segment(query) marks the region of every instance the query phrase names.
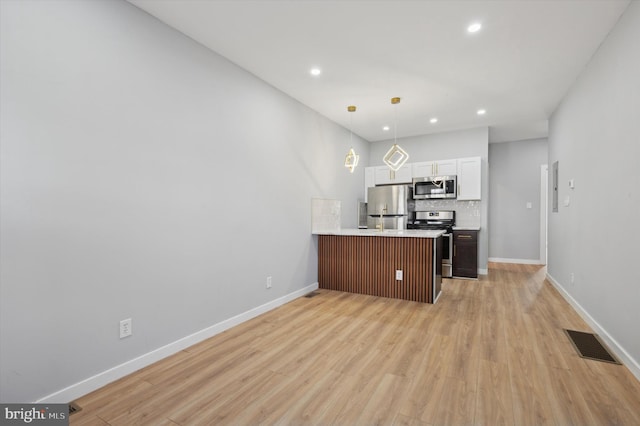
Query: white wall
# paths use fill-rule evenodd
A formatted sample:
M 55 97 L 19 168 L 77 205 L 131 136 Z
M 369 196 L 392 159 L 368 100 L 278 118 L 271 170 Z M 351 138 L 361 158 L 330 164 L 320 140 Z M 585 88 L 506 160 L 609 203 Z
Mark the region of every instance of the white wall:
M 639 254 L 640 229 L 637 224 L 640 213 L 640 78 L 640 2 L 631 2 L 625 13 L 594 56 L 553 115 L 550 123 L 549 146 L 549 167 L 555 160 L 559 162 L 559 212 L 549 214 L 549 252 L 548 273 L 551 278 L 582 312 L 589 316 L 592 322 L 631 362 L 630 366 L 640 378 L 640 281 L 637 268 Z M 569 179 L 575 179 L 575 189 L 571 190 L 568 185 Z M 571 273 L 575 275 L 575 282 L 571 283 Z M 569 207 L 563 204 L 569 196 Z
M 548 143 L 546 138 L 520 141 L 489 144 L 489 160 L 491 167 L 489 182 L 489 258 L 497 260 L 530 263 L 538 262 L 540 258 L 540 181 L 541 165 L 546 164 L 548 160 Z M 531 208 L 527 208 L 527 203 L 531 203 Z
M 211 326 L 310 286 L 317 281 L 317 245 L 310 233 L 311 197 L 342 199 L 343 227 L 355 227 L 356 200 L 363 190 L 363 168 L 351 175 L 342 165 L 349 143 L 349 132 L 124 1 L 88 1 L 1 1 L 1 204 L 0 401 L 5 402 L 32 402 Z M 133 318 L 133 337 L 118 339 L 119 320 Z M 362 155 L 361 164 L 368 164 L 368 143 L 356 138 L 354 147 Z M 273 276 L 273 289 L 265 290 L 266 276 Z
M 430 201 L 434 209 L 456 210 L 457 223 L 469 225 L 469 221 L 474 221 L 473 226 L 480 226 L 478 254 L 478 267 L 486 273 L 488 254 L 488 222 L 487 217 L 489 188 L 488 179 L 489 172 L 488 155 L 488 127 L 467 130 L 417 136 L 398 139 L 398 144 L 407 151 L 410 157 L 409 162 L 415 162 L 452 159 L 467 157 L 482 157 L 482 201 L 462 201 L 448 200 Z M 393 144 L 393 140 L 371 142 L 370 161 L 370 166 L 383 165 L 383 157 Z M 475 214 L 479 211 L 479 221 L 477 217 L 466 217 Z

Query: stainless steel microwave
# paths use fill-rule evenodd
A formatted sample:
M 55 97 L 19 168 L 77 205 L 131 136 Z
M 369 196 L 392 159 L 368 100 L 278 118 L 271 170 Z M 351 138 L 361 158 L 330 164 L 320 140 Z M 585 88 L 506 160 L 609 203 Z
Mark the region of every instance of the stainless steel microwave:
M 433 176 L 413 179 L 413 198 L 417 200 L 422 199 L 453 199 L 457 198 L 457 176 L 453 175 L 448 176 Z

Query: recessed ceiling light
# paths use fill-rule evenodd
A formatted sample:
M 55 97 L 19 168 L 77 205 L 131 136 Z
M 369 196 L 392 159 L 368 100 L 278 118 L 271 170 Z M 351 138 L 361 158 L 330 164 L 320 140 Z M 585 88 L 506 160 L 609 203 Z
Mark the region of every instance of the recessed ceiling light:
M 475 23 L 473 23 L 468 26 L 467 31 L 470 33 L 475 33 L 479 31 L 482 27 L 482 24 L 477 22 Z
M 479 109 L 477 112 L 478 115 L 484 115 L 486 114 L 486 110 L 484 109 Z
M 438 118 L 434 117 L 430 119 L 430 123 L 434 124 L 438 122 Z
M 385 126 L 381 129 L 383 129 L 383 131 L 389 131 L 390 129 L 390 127 L 389 126 Z
M 313 68 L 310 70 L 310 74 L 314 76 L 319 76 L 321 73 L 322 72 L 321 69 L 317 68 Z

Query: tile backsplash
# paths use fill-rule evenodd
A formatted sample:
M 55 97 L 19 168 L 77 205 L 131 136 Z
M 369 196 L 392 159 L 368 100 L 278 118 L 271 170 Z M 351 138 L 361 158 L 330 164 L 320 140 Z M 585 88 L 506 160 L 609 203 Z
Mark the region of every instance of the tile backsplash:
M 462 227 L 481 227 L 481 201 L 469 201 L 447 200 L 415 200 L 415 211 L 438 210 L 452 210 L 456 211 L 456 225 Z
M 312 233 L 316 233 L 336 231 L 341 229 L 341 200 L 313 198 L 312 201 Z

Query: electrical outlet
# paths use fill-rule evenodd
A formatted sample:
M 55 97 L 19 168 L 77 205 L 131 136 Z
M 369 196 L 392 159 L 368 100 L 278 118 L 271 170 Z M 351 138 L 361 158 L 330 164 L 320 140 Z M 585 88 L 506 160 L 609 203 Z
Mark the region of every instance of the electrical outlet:
M 120 339 L 127 337 L 132 335 L 132 320 L 133 319 L 130 318 L 120 321 Z
M 401 270 L 396 270 L 395 273 L 395 279 L 401 281 L 403 280 L 403 271 Z
M 572 285 L 576 284 L 575 283 L 575 274 L 572 272 L 570 275 L 570 280 Z
M 272 277 L 270 276 L 268 276 L 266 282 L 266 288 L 268 289 L 272 288 Z

